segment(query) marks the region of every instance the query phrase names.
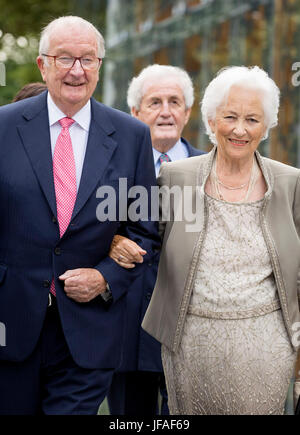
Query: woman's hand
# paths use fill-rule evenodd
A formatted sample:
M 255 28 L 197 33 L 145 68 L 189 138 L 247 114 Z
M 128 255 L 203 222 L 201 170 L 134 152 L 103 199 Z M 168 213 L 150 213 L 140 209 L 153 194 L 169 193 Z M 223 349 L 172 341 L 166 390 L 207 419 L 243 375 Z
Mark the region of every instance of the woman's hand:
M 109 256 L 116 262 L 121 266 L 128 269 L 135 267 L 135 263 L 143 263 L 143 257 L 147 252 L 144 250 L 137 244 L 133 241 L 125 237 L 119 235 L 115 235 L 112 242 L 110 249 Z

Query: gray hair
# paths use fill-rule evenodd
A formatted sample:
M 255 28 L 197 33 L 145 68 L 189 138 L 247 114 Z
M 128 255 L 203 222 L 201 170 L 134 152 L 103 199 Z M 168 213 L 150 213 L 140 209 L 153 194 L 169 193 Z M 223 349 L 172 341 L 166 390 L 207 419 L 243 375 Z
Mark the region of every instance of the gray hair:
M 232 66 L 221 69 L 213 80 L 209 84 L 206 89 L 204 95 L 201 105 L 202 119 L 206 128 L 206 132 L 213 144 L 217 144 L 216 138 L 209 125 L 209 120 L 214 120 L 216 116 L 216 110 L 224 101 L 227 97 L 232 86 L 236 85 L 245 88 L 249 88 L 258 91 L 262 91 L 262 103 L 264 111 L 264 120 L 266 127 L 266 133 L 263 139 L 266 139 L 271 128 L 276 126 L 278 122 L 278 115 L 280 95 L 279 89 L 275 83 L 268 75 L 265 71 L 257 66 L 250 67 L 240 66 Z
M 194 100 L 194 92 L 192 80 L 186 71 L 178 67 L 154 64 L 143 69 L 140 74 L 132 79 L 129 86 L 127 94 L 127 102 L 130 109 L 134 108 L 139 110 L 141 101 L 145 93 L 146 84 L 164 79 L 176 79 L 182 90 L 185 100 L 186 109 L 192 107 Z
M 96 39 L 98 47 L 98 56 L 102 59 L 105 55 L 105 44 L 104 39 L 100 32 L 96 28 L 93 24 L 82 18 L 77 16 L 64 16 L 56 19 L 52 21 L 42 30 L 41 35 L 39 46 L 39 55 L 48 54 L 48 50 L 49 48 L 51 35 L 60 27 L 71 26 L 71 27 L 75 26 L 79 27 L 80 26 L 90 30 L 94 32 Z

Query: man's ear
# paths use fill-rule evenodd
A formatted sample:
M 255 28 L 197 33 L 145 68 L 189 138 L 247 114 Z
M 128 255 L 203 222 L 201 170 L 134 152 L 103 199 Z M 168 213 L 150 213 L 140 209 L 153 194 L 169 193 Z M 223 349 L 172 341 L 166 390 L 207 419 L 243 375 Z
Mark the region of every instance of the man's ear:
M 191 110 L 193 109 L 189 108 L 187 109 L 186 109 L 185 114 L 185 118 L 184 127 L 188 122 L 191 114 Z
M 41 75 L 44 81 L 46 81 L 45 69 L 44 58 L 43 60 L 42 56 L 38 56 L 36 60 L 37 65 L 41 73 Z
M 139 118 L 139 110 L 138 110 L 134 107 L 132 107 L 131 111 L 131 115 L 135 117 L 135 118 Z

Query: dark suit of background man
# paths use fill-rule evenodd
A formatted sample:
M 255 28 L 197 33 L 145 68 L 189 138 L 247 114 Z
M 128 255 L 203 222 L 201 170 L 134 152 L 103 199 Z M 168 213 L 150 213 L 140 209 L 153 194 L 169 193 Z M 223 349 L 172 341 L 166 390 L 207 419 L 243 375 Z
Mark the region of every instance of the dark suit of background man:
M 149 128 L 126 114 L 104 106 L 91 98 L 99 78 L 99 71 L 104 53 L 104 41 L 99 32 L 88 22 L 78 17 L 65 17 L 53 21 L 42 33 L 37 63 L 49 91 L 0 108 L 0 320 L 6 327 L 6 346 L 0 347 L 0 414 L 95 414 L 108 389 L 113 371 L 120 363 L 125 317 L 125 294 L 138 271 L 123 269 L 108 256 L 113 237 L 119 230 L 141 244 L 150 257 L 157 237 L 155 224 L 150 222 L 114 221 L 99 221 L 96 216 L 97 207 L 103 200 L 96 195 L 99 186 L 113 186 L 118 197 L 118 183 L 120 177 L 127 179 L 128 189 L 133 185 L 144 185 L 149 191 L 155 180 Z M 63 225 L 67 226 L 61 235 Z
M 167 396 L 160 353 L 160 344 L 141 328 L 141 323 L 151 298 L 156 279 L 159 259 L 159 252 L 151 261 L 144 258 L 143 273 L 133 284 L 127 297 L 128 314 L 125 346 L 122 364 L 115 375 L 108 396 L 108 401 L 111 414 L 143 415 L 168 414 Z M 194 94 L 192 82 L 187 72 L 177 67 L 161 65 L 151 65 L 146 68 L 136 77 L 131 81 L 128 91 L 128 102 L 132 115 L 147 124 L 150 128 L 153 150 L 154 162 L 157 176 L 162 161 L 174 161 L 204 153 L 192 147 L 181 135 L 183 130 L 189 119 L 194 99 Z M 125 267 L 132 267 L 133 263 L 128 265 L 124 258 L 131 252 L 133 262 L 140 262 L 145 253 L 129 240 L 116 236 L 112 245 L 111 256 L 121 265 Z M 162 396 L 161 410 L 158 409 L 158 393 L 160 389 Z

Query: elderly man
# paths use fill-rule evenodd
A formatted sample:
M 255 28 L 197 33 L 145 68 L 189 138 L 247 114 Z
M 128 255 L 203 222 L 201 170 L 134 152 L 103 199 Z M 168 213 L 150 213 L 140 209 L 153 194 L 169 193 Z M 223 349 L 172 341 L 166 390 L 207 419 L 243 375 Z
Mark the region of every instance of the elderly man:
M 140 242 L 150 259 L 157 240 L 156 224 L 148 222 L 113 219 L 99 222 L 95 212 L 101 201 L 98 191 L 100 186 L 109 186 L 117 190 L 119 177 L 127 179 L 128 188 L 134 185 L 144 186 L 149 192 L 155 181 L 150 135 L 148 127 L 126 114 L 104 106 L 91 98 L 97 84 L 104 51 L 104 40 L 96 28 L 82 18 L 69 16 L 55 19 L 42 32 L 37 63 L 48 90 L 39 95 L 0 108 L 0 141 L 1 145 L 0 184 L 1 221 L 0 226 L 0 321 L 5 325 L 6 341 L 0 345 L 0 414 L 95 414 L 109 387 L 113 371 L 120 363 L 125 315 L 125 297 L 128 288 L 138 272 L 123 269 L 108 256 L 113 237 L 117 231 Z
M 157 413 L 168 414 L 166 391 L 160 353 L 160 344 L 141 329 L 141 322 L 149 303 L 155 283 L 159 258 L 159 252 L 154 260 L 144 262 L 144 274 L 134 282 L 127 297 L 128 314 L 126 336 L 126 344 L 124 348 L 123 363 L 114 376 L 108 397 L 108 401 L 111 414 L 148 415 L 153 416 Z M 157 176 L 162 161 L 174 161 L 204 153 L 194 148 L 181 136 L 183 130 L 189 119 L 194 99 L 193 85 L 189 75 L 183 70 L 174 66 L 152 65 L 146 68 L 130 82 L 127 101 L 132 115 L 147 124 L 150 128 L 153 150 L 153 157 Z M 133 267 L 134 263 L 142 261 L 145 252 L 129 240 L 115 236 L 110 255 L 123 267 Z M 132 248 L 135 255 L 131 265 L 122 261 L 122 254 L 128 253 Z M 162 408 L 158 411 L 158 393 L 160 389 L 162 394 Z

